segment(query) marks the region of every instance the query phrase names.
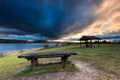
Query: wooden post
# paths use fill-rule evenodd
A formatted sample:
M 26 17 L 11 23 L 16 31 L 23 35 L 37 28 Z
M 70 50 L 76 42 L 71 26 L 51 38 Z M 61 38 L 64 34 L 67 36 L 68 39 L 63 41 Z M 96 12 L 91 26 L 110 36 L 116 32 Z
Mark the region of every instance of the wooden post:
M 64 57 L 61 57 L 61 63 L 63 66 Z
M 39 65 L 38 58 L 35 58 L 35 66 L 38 66 Z
M 68 56 L 64 56 L 63 58 L 62 56 L 62 60 L 63 68 L 66 68 L 66 65 Z
M 34 70 L 35 64 L 35 59 L 33 57 L 31 60 L 31 69 Z
M 85 39 L 85 47 L 87 47 L 87 43 Z
M 90 47 L 88 45 L 88 40 L 85 40 L 86 47 Z

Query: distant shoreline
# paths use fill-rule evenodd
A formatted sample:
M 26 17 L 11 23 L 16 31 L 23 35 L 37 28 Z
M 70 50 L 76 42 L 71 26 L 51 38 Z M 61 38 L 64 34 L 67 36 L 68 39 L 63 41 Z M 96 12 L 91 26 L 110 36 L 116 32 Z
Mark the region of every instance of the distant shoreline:
M 4 57 L 8 55 L 15 54 L 17 54 L 27 52 L 40 50 L 46 49 L 44 47 L 42 48 L 35 48 L 30 50 L 26 50 L 14 51 L 10 53 L 4 54 L 4 55 L 0 53 L 0 57 Z
M 4 43 L 0 45 L 1 48 L 0 49 L 1 49 L 0 55 L 2 55 L 2 56 L 7 56 L 7 55 L 14 54 L 14 53 L 26 52 L 26 51 L 35 51 L 36 50 L 37 51 L 37 50 L 43 50 L 44 49 L 55 47 L 56 44 L 52 44 L 50 43 L 50 44 L 47 44 L 47 43 L 32 43 L 30 45 L 29 44 L 27 45 L 27 44 L 25 44 L 26 46 L 24 46 L 25 45 L 20 43 L 20 45 L 19 44 L 17 45 L 16 43 L 12 45 L 11 44 L 8 44 L 9 45 L 5 44 Z M 21 47 L 19 48 L 19 46 Z M 39 45 L 40 44 L 40 45 Z M 23 47 L 22 47 L 23 46 Z M 8 48 L 8 49 L 7 49 Z
M 31 49 L 32 50 L 27 49 L 29 50 L 26 50 L 14 51 L 10 53 L 4 55 L 0 54 L 3 58 L 4 57 L 8 55 L 14 54 L 18 54 L 26 52 L 30 52 L 35 51 L 48 49 L 53 48 L 55 48 L 55 45 L 54 47 L 50 47 L 46 48 L 44 47 Z

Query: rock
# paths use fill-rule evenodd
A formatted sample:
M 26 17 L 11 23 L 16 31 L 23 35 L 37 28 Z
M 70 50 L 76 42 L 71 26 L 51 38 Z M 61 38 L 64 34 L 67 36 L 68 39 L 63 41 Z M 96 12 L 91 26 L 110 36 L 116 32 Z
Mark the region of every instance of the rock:
M 0 52 L 0 58 L 3 57 L 3 56 Z
M 49 45 L 47 44 L 45 45 L 44 46 L 45 49 L 49 48 Z

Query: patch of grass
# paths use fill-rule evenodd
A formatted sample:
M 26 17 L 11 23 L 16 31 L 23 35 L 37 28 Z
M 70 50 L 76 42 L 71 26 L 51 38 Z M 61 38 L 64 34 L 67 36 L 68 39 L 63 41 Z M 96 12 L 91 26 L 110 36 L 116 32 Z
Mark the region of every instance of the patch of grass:
M 4 57 L 0 58 L 0 80 L 7 80 L 8 77 L 10 77 L 16 73 L 16 71 L 17 71 L 22 68 L 24 68 L 30 65 L 30 64 L 27 60 L 23 59 L 19 60 L 21 59 L 18 59 L 18 55 L 20 54 L 15 54 L 17 53 L 9 55 L 8 55 Z
M 50 63 L 48 64 L 44 64 L 40 65 L 37 69 L 34 70 L 28 69 L 21 71 L 14 76 L 16 77 L 30 75 L 32 75 L 44 73 L 58 72 L 61 71 L 75 71 L 79 69 L 73 64 L 69 64 L 71 63 L 67 64 L 67 67 L 65 69 L 61 67 L 61 65 L 60 64 Z

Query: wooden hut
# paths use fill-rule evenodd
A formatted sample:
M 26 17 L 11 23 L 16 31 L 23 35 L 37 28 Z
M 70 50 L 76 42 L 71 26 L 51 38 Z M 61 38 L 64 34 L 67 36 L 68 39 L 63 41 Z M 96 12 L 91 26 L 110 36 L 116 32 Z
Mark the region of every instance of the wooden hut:
M 100 38 L 93 36 L 83 36 L 79 39 L 80 43 L 80 47 L 92 47 L 96 45 L 96 43 L 99 48 L 100 46 Z M 94 39 L 94 43 L 93 41 Z M 93 46 L 93 44 L 94 44 L 94 45 Z

